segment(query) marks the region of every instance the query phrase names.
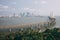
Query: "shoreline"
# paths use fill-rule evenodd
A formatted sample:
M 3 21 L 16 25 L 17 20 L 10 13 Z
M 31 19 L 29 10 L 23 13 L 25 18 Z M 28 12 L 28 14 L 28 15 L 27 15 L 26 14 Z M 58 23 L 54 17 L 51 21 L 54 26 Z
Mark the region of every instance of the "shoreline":
M 38 22 L 36 22 L 27 24 L 23 24 L 19 25 L 21 24 L 16 25 L 12 25 L 4 26 L 0 26 L 0 29 L 4 29 L 15 28 L 21 28 L 29 26 L 28 27 L 40 25 L 44 25 L 42 24 L 46 23 L 48 22 L 42 22 L 44 21 L 40 22 L 42 21 Z

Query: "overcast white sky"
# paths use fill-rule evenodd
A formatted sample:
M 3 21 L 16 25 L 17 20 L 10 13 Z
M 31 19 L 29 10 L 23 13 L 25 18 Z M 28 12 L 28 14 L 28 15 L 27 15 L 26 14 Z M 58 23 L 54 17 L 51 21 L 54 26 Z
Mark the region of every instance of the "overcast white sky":
M 16 13 L 17 14 L 21 12 L 33 12 L 34 14 L 38 14 L 46 16 L 47 16 L 51 13 L 50 12 L 54 11 L 53 12 L 55 16 L 60 16 L 60 0 L 0 0 L 0 15 L 9 15 L 13 13 Z

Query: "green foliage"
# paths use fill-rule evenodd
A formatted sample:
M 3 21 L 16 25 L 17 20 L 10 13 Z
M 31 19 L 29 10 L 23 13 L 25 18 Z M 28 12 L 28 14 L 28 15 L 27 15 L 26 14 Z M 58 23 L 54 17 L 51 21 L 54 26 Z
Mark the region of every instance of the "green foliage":
M 34 30 L 30 28 L 27 30 L 20 30 L 17 32 L 15 32 L 3 33 L 0 34 L 0 40 L 60 40 L 60 32 L 58 32 L 59 28 L 49 29 L 47 29 L 43 32 L 39 32 L 39 30 Z

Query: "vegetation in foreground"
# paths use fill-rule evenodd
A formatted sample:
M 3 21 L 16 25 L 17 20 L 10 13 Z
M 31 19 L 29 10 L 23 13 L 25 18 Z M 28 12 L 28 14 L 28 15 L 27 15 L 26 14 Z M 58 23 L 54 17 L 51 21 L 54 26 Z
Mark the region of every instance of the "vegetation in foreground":
M 38 31 L 40 30 L 34 30 L 30 28 L 26 30 L 20 30 L 17 32 L 12 32 L 4 33 L 0 33 L 0 40 L 60 40 L 60 29 L 58 28 L 51 29 L 47 29 L 43 32 Z

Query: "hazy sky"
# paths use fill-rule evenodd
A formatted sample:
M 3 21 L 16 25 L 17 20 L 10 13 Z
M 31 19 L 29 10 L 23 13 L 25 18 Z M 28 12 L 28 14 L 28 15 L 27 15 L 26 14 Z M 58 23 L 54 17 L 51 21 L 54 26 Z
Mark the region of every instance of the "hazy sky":
M 17 14 L 21 12 L 33 12 L 35 14 L 45 15 L 46 16 L 50 14 L 50 11 L 51 13 L 53 10 L 54 15 L 59 16 L 60 16 L 60 0 L 0 0 L 0 15 L 9 15 L 13 13 L 16 13 Z

